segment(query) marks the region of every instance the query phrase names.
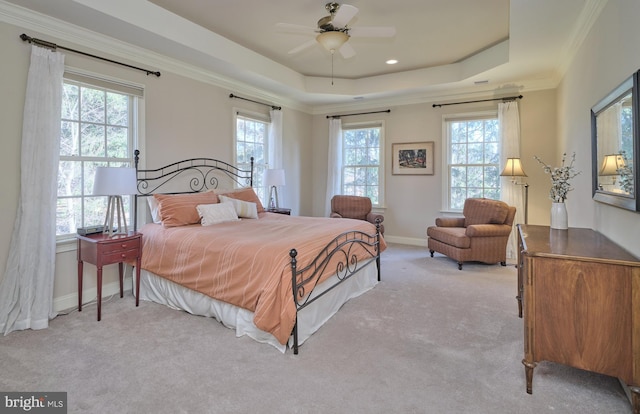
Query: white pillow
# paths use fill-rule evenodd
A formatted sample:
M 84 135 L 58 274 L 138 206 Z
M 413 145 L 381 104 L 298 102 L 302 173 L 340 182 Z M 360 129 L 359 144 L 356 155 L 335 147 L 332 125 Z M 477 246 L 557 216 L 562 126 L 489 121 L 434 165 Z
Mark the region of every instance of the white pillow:
M 150 196 L 147 199 L 150 211 L 152 217 L 153 223 L 158 224 L 162 224 L 162 222 L 159 209 L 159 204 L 158 200 L 154 197 Z
M 221 195 L 219 195 L 220 203 L 232 203 L 234 207 L 238 217 L 253 219 L 258 219 L 257 204 L 253 202 L 249 202 Z
M 208 226 L 220 223 L 235 221 L 239 221 L 240 220 L 237 215 L 235 209 L 231 203 L 219 203 L 215 204 L 197 205 L 196 208 L 201 219 L 201 226 Z

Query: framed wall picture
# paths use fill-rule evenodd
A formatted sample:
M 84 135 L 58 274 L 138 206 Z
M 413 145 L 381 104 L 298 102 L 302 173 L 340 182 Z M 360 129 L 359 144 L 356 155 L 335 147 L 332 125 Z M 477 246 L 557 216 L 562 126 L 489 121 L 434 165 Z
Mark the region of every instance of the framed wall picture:
M 403 143 L 396 143 L 392 144 L 392 175 L 434 175 L 434 141 L 427 142 Z

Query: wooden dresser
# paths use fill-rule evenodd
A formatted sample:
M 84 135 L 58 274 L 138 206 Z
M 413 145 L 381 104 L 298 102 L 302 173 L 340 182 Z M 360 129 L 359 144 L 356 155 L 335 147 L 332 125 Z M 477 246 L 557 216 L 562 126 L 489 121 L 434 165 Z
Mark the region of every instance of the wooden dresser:
M 590 229 L 572 228 L 565 230 L 552 230 L 549 226 L 518 225 L 518 306 L 524 321 L 524 360 L 527 393 L 532 394 L 533 371 L 538 361 L 550 361 L 619 378 L 629 389 L 634 413 L 640 414 L 640 261 L 622 248 L 601 234 Z

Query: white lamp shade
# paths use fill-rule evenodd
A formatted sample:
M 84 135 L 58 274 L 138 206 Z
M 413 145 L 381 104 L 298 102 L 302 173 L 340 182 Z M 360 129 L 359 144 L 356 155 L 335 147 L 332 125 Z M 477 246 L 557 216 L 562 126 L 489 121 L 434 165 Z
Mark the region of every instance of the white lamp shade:
M 500 175 L 502 176 L 519 177 L 527 177 L 526 173 L 523 170 L 520 158 L 508 158 L 505 167 Z
M 603 163 L 599 173 L 600 176 L 606 176 L 619 175 L 618 170 L 625 166 L 624 159 L 621 154 L 611 154 L 604 157 Z
M 108 196 L 137 194 L 137 189 L 136 170 L 132 168 L 98 167 L 97 166 L 94 181 L 93 195 Z
M 281 186 L 285 185 L 285 176 L 284 169 L 269 169 L 265 171 L 264 178 L 264 184 L 269 187 L 274 186 Z

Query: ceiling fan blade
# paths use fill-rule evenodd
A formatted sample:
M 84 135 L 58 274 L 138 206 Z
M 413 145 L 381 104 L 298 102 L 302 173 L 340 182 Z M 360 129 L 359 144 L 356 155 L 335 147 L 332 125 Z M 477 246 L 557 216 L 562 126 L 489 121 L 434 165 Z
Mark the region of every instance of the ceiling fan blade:
M 315 38 L 305 42 L 298 46 L 288 51 L 288 54 L 295 54 L 310 47 L 314 46 L 317 42 Z
M 386 27 L 359 27 L 357 26 L 349 29 L 349 35 L 355 37 L 391 37 L 395 36 L 396 32 L 396 28 L 392 26 Z
M 332 23 L 334 27 L 341 28 L 347 25 L 355 16 L 359 11 L 356 7 L 346 4 L 342 4 L 338 9 L 333 18 Z
M 356 53 L 352 46 L 351 46 L 349 42 L 343 44 L 339 51 L 343 58 L 347 59 L 353 57 Z
M 316 28 L 296 24 L 284 23 L 276 23 L 275 27 L 280 31 L 299 33 L 312 34 L 316 33 Z

